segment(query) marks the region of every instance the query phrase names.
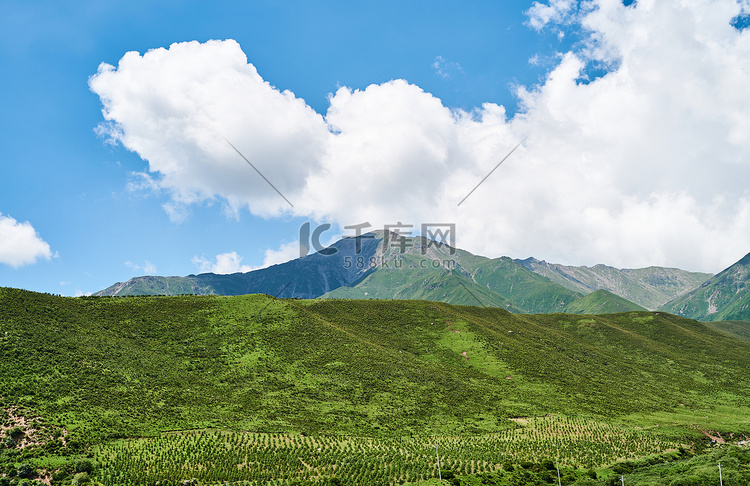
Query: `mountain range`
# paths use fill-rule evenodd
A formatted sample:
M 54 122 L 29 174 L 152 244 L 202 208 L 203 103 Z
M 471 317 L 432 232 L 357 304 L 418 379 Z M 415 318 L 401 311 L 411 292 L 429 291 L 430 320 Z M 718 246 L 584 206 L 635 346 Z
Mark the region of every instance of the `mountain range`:
M 280 298 L 415 299 L 438 301 L 455 304 L 502 308 L 514 313 L 550 313 L 597 314 L 649 310 L 659 310 L 703 321 L 750 320 L 750 254 L 717 275 L 654 266 L 640 269 L 620 269 L 604 265 L 590 267 L 561 265 L 535 259 L 487 258 L 422 237 L 406 238 L 395 233 L 379 231 L 354 238 L 343 238 L 321 252 L 269 267 L 244 273 L 226 274 L 206 273 L 181 277 L 142 276 L 115 284 L 95 294 L 101 296 L 158 295 L 236 295 L 263 293 Z

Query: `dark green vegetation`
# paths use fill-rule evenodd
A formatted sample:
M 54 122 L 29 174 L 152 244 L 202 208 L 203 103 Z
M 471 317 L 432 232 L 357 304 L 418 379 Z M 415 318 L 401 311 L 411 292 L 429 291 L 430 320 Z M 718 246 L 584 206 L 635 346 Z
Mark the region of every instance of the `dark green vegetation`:
M 461 476 L 496 471 L 505 464 L 539 463 L 554 454 L 575 473 L 684 447 L 699 453 L 709 434 L 735 440 L 750 432 L 750 345 L 693 321 L 658 312 L 632 312 L 601 316 L 560 314 L 523 316 L 498 309 L 419 301 L 278 300 L 267 296 L 215 297 L 64 298 L 0 287 L 0 406 L 4 412 L 2 434 L 11 438 L 0 452 L 0 463 L 6 477 L 56 471 L 58 483 L 82 482 L 87 476 L 105 484 L 148 484 L 196 479 L 201 483 L 247 480 L 328 484 L 386 484 L 435 477 L 429 446 L 437 443 L 445 452 L 446 467 Z M 93 467 L 79 462 L 90 455 Z M 165 431 L 196 430 L 174 434 Z
M 750 321 L 750 253 L 736 263 L 705 282 L 698 288 L 670 302 L 661 308 L 665 311 L 698 320 L 707 321 L 739 320 Z
M 379 231 L 356 238 L 344 238 L 327 249 L 336 253 L 328 256 L 317 253 L 279 265 L 255 271 L 230 275 L 201 274 L 184 277 L 137 277 L 125 283 L 118 283 L 97 294 L 110 296 L 199 294 L 236 295 L 260 293 L 286 298 L 407 299 L 431 300 L 461 305 L 497 307 L 516 313 L 537 313 L 568 312 L 566 306 L 597 290 L 606 290 L 634 303 L 621 302 L 618 306 L 601 306 L 582 301 L 576 311 L 599 314 L 630 310 L 655 309 L 673 298 L 702 284 L 711 275 L 657 267 L 633 270 L 622 270 L 602 265 L 591 267 L 573 267 L 551 264 L 533 259 L 515 260 L 506 257 L 491 259 L 448 247 L 422 237 L 402 238 L 393 233 Z

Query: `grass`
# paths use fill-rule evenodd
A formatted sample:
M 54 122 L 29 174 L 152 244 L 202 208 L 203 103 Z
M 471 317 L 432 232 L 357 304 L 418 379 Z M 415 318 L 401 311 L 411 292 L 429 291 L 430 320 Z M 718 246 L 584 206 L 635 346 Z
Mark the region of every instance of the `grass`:
M 748 342 L 750 342 L 750 321 L 717 321 L 713 322 L 707 322 L 706 325 L 715 330 L 725 335 Z

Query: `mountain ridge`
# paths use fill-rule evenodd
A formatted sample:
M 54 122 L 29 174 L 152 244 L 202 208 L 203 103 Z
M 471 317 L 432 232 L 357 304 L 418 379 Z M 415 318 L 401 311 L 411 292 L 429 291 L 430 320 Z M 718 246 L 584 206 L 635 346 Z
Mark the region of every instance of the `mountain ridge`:
M 750 252 L 735 263 L 709 279 L 697 288 L 669 302 L 659 309 L 663 311 L 698 320 L 709 321 L 750 321 Z
M 528 258 L 519 262 L 536 273 L 546 276 L 551 280 L 570 289 L 584 294 L 601 289 L 611 292 L 650 310 L 655 310 L 688 290 L 696 288 L 713 275 L 701 272 L 691 272 L 675 268 L 652 266 L 636 269 L 620 269 L 600 263 L 591 267 L 555 264 L 533 258 Z
M 281 298 L 296 298 L 423 299 L 457 304 L 499 307 L 518 313 L 538 313 L 565 312 L 568 305 L 597 290 L 605 290 L 626 301 L 619 304 L 622 309 L 656 309 L 675 297 L 695 288 L 709 278 L 709 274 L 659 267 L 649 267 L 642 269 L 618 269 L 604 265 L 576 267 L 549 263 L 531 257 L 523 260 L 507 257 L 489 258 L 419 236 L 405 238 L 394 232 L 378 231 L 355 237 L 343 238 L 321 252 L 307 255 L 288 262 L 249 272 L 224 275 L 209 273 L 179 277 L 143 276 L 118 283 L 94 294 L 100 296 L 197 294 L 202 295 L 236 295 L 262 293 Z M 580 309 L 596 310 L 584 304 Z

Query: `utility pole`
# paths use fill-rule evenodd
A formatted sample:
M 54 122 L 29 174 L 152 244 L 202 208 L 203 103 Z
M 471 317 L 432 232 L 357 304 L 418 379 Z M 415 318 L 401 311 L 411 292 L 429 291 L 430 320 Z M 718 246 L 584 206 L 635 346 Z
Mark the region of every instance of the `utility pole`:
M 559 463 L 557 459 L 556 460 L 556 464 L 558 480 L 558 486 L 561 486 L 561 481 L 559 467 Z
M 624 486 L 624 475 L 621 475 L 621 482 L 622 486 Z
M 720 476 L 720 486 L 723 486 L 723 480 L 722 475 L 721 464 L 719 461 L 718 465 Z
M 436 455 L 438 467 L 439 477 L 440 482 L 442 483 L 442 478 L 441 474 L 440 461 L 438 451 L 438 447 L 439 446 L 435 445 Z

